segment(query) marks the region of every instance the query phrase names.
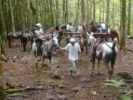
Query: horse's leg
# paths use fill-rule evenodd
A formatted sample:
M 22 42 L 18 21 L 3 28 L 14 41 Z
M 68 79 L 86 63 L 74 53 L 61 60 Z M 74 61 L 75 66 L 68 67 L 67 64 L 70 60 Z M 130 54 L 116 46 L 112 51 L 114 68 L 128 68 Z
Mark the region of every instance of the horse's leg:
M 107 62 L 105 62 L 105 65 L 108 71 L 108 75 L 107 80 L 111 79 L 110 78 L 110 72 L 109 63 Z
M 54 69 L 52 65 L 52 58 L 49 58 L 49 62 L 52 72 L 54 72 Z
M 32 50 L 33 39 L 32 37 L 31 42 L 31 48 Z
M 21 38 L 21 47 L 23 45 L 23 41 L 21 36 L 20 40 Z
M 35 50 L 34 53 L 35 59 L 37 56 L 37 54 Z
M 111 60 L 111 68 L 109 72 L 109 78 L 113 78 L 112 77 L 114 71 L 114 67 L 116 58 L 116 55 L 114 55 Z
M 95 58 L 93 58 L 93 60 L 92 71 L 91 76 L 95 75 L 94 74 L 94 70 L 95 64 Z
M 98 75 L 100 75 L 99 69 L 100 67 L 100 60 L 98 58 Z
M 9 39 L 9 46 L 11 49 L 11 39 Z
M 85 44 L 86 52 L 87 55 L 88 53 L 88 45 L 87 41 L 83 44 Z
M 23 41 L 23 50 L 26 51 L 27 39 L 26 37 Z
M 41 69 L 43 67 L 44 63 L 44 57 L 42 55 L 42 62 Z

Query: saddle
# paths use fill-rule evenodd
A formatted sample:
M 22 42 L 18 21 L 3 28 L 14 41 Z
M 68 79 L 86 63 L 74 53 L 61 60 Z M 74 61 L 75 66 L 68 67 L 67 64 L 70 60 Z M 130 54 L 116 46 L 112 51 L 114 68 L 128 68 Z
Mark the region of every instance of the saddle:
M 105 40 L 99 40 L 101 41 L 96 41 L 96 42 L 93 47 L 94 48 L 97 50 L 100 50 L 102 45 L 103 45 L 104 41 Z
M 21 36 L 23 34 L 20 32 L 16 32 L 15 31 L 14 36 Z

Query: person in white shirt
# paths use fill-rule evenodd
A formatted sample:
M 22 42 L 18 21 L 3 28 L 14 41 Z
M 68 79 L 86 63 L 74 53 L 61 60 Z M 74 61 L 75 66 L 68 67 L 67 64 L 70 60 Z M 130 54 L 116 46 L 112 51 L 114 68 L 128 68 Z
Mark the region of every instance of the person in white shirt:
M 77 66 L 79 57 L 78 56 L 79 52 L 81 51 L 80 46 L 77 42 L 76 44 L 76 41 L 73 37 L 72 39 L 71 37 L 70 42 L 65 48 L 59 48 L 62 50 L 67 50 L 68 52 L 68 58 L 70 62 L 71 65 L 70 70 L 70 71 L 73 76 L 77 76 Z
M 106 24 L 102 22 L 100 26 L 101 26 L 102 32 L 106 32 Z
M 36 26 L 35 35 L 37 47 L 37 56 L 40 56 L 42 53 L 41 49 L 42 41 L 43 39 L 44 41 L 45 34 L 42 28 L 42 25 L 39 23 L 37 23 Z

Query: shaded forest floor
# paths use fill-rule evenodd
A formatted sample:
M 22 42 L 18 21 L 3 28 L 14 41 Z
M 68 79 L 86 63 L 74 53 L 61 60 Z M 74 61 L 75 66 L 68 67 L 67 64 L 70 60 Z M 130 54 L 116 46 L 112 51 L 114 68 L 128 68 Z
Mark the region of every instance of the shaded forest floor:
M 99 75 L 90 76 L 92 63 L 90 61 L 90 53 L 86 55 L 85 53 L 82 54 L 82 58 L 79 61 L 79 65 L 78 69 L 79 75 L 77 78 L 71 76 L 69 72 L 69 62 L 67 58 L 67 53 L 65 52 L 57 53 L 53 58 L 53 66 L 60 75 L 61 77 L 60 79 L 52 78 L 50 76 L 50 68 L 48 67 L 43 67 L 42 69 L 38 68 L 41 66 L 36 67 L 36 59 L 33 54 L 34 53 L 30 50 L 30 46 L 27 47 L 27 52 L 23 52 L 19 42 L 14 42 L 13 47 L 11 48 L 6 47 L 5 49 L 8 60 L 7 62 L 3 62 L 4 68 L 3 67 L 4 83 L 5 87 L 7 86 L 11 88 L 17 87 L 22 88 L 37 88 L 35 89 L 28 90 L 22 91 L 15 91 L 5 95 L 5 100 L 115 100 L 117 95 L 118 95 L 118 91 L 116 88 L 112 87 L 108 87 L 104 85 L 105 81 L 107 77 L 107 70 L 105 66 L 104 66 L 102 62 L 101 63 L 100 71 L 102 74 L 98 76 Z M 115 69 L 113 77 L 113 79 L 118 80 L 122 79 L 116 75 L 119 72 L 128 72 L 133 78 L 133 52 L 127 52 L 126 54 L 122 53 L 122 55 L 118 54 L 116 62 Z M 133 80 L 129 80 L 131 81 L 126 81 L 126 85 L 122 86 L 125 91 L 132 89 L 133 89 Z M 133 50 L 133 40 L 126 40 L 126 48 Z M 95 71 L 97 72 L 97 67 L 95 67 Z M 47 59 L 44 63 L 48 63 Z

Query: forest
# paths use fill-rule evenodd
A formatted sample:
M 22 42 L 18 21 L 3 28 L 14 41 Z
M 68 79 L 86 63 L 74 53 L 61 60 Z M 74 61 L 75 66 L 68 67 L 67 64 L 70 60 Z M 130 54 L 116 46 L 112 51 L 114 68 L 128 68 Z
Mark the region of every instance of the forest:
M 133 0 L 0 0 L 0 100 L 132 100 L 133 98 L 133 29 Z M 64 51 L 65 47 L 72 43 L 72 41 L 80 46 L 81 52 L 77 54 L 79 55 L 78 64 L 76 61 L 72 62 L 69 57 L 70 49 L 68 51 Z M 76 66 L 77 75 L 72 75 L 74 72 L 74 66 Z M 99 50 L 101 50 L 100 54 L 104 56 L 98 56 Z M 111 52 L 109 53 L 108 49 L 111 49 Z M 107 27 L 104 31 L 103 27 Z M 43 39 L 42 40 L 41 35 L 43 35 Z M 47 49 L 48 46 L 51 49 Z M 52 40 L 54 41 L 52 45 Z M 48 57 L 45 56 L 46 53 Z M 52 58 L 47 58 L 50 56 Z M 103 61 L 100 63 L 101 59 Z

